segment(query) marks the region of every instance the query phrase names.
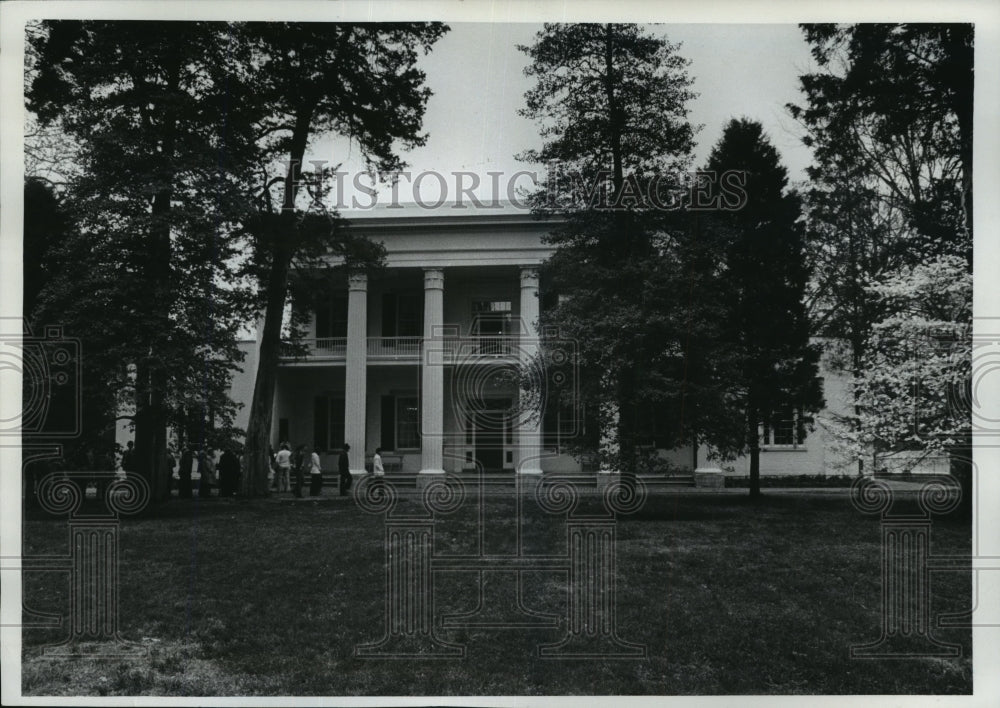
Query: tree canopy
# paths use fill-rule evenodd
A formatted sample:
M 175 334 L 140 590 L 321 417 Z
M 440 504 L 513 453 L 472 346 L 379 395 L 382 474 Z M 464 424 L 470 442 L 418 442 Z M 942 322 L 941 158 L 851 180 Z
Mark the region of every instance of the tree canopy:
M 251 88 L 240 80 L 240 67 L 246 65 L 228 25 L 217 23 L 170 23 L 103 21 L 46 21 L 30 37 L 38 59 L 26 85 L 27 105 L 44 125 L 57 121 L 78 143 L 78 170 L 67 189 L 79 231 L 56 249 L 60 269 L 41 299 L 41 317 L 66 323 L 73 333 L 87 332 L 86 358 L 101 374 L 101 382 L 117 394 L 117 407 L 133 407 L 138 468 L 152 480 L 155 498 L 163 498 L 168 488 L 164 463 L 167 424 L 185 419 L 191 406 L 212 409 L 221 428 L 231 421 L 234 407 L 227 394 L 230 374 L 241 358 L 235 339 L 250 310 L 233 270 L 238 250 L 229 235 L 249 207 L 245 183 L 257 152 L 251 131 L 255 115 L 240 104 Z
M 914 354 L 913 341 L 927 342 L 928 333 L 917 334 L 925 322 L 902 297 L 884 297 L 908 278 L 931 279 L 931 271 L 966 280 L 954 270 L 960 262 L 968 275 L 972 268 L 972 121 L 974 77 L 973 26 L 969 24 L 920 24 L 803 25 L 802 29 L 821 70 L 800 77 L 806 104 L 788 108 L 803 124 L 815 158 L 806 199 L 808 211 L 808 251 L 816 273 L 810 285 L 810 303 L 816 332 L 831 338 L 831 363 L 849 372 L 855 383 L 854 409 L 833 429 L 857 458 L 860 472 L 873 453 L 895 451 L 914 445 L 907 415 L 891 424 L 887 417 L 899 412 L 885 397 L 913 403 L 913 389 L 940 388 L 935 395 L 946 396 L 964 366 L 956 363 L 968 354 L 962 307 L 953 307 L 955 327 L 964 334 L 951 339 L 955 357 L 937 355 L 944 343 L 917 347 L 927 355 L 917 367 L 900 363 Z M 956 443 L 953 453 L 969 446 L 958 441 L 966 427 L 943 423 L 937 408 L 926 401 L 929 417 L 952 432 L 942 437 Z M 892 327 L 911 334 L 902 338 L 890 334 Z M 872 394 L 878 389 L 883 397 L 878 404 Z
M 270 162 L 264 161 L 257 209 L 249 228 L 254 244 L 263 324 L 257 372 L 247 432 L 245 494 L 267 493 L 268 447 L 283 317 L 289 292 L 292 259 L 301 258 L 300 269 L 313 257 L 330 254 L 343 256 L 348 267 L 364 267 L 378 261 L 379 252 L 356 242 L 345 242 L 344 233 L 319 201 L 312 198 L 306 208 L 318 207 L 320 219 L 315 212 L 307 222 L 296 204 L 304 181 L 303 162 L 310 139 L 327 131 L 349 138 L 369 164 L 388 172 L 403 167 L 398 151 L 423 144 L 422 119 L 430 91 L 416 62 L 421 52 L 427 52 L 448 28 L 440 23 L 383 24 L 277 23 L 251 23 L 245 28 L 248 41 L 258 58 L 256 99 L 266 117 L 259 126 L 267 158 L 281 158 L 284 173 L 272 178 Z M 272 186 L 281 188 L 280 198 L 271 198 Z

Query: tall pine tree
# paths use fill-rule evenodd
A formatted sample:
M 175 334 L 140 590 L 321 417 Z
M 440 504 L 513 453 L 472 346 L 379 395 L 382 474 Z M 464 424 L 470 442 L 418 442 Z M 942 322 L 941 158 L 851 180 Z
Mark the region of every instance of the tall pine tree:
M 691 81 L 677 46 L 632 24 L 546 24 L 530 46 L 519 47 L 532 60 L 525 72 L 537 82 L 527 93 L 523 115 L 540 123 L 543 148 L 524 152 L 521 159 L 548 165 L 547 185 L 532 197 L 533 210 L 540 215 L 559 214 L 564 220 L 553 228 L 548 240 L 556 248 L 543 273 L 547 287 L 561 295 L 557 304 L 542 313 L 542 321 L 577 342 L 581 391 L 602 427 L 602 465 L 625 471 L 634 469 L 641 426 L 649 407 L 661 403 L 675 382 L 679 353 L 668 348 L 678 340 L 672 307 L 665 303 L 675 294 L 672 269 L 664 267 L 671 241 L 664 208 L 676 198 L 676 175 L 689 164 L 695 129 L 687 120 Z
M 137 467 L 150 481 L 157 500 L 170 492 L 165 463 L 166 430 L 193 404 L 213 409 L 219 422 L 232 418 L 234 407 L 227 398 L 230 374 L 241 358 L 235 339 L 249 312 L 246 295 L 234 283 L 235 244 L 229 235 L 250 206 L 245 186 L 258 154 L 254 138 L 253 90 L 238 69 L 250 65 L 229 24 L 199 22 L 50 21 L 31 34 L 37 70 L 27 76 L 26 101 L 43 125 L 58 121 L 79 145 L 79 168 L 67 190 L 79 231 L 54 254 L 61 268 L 40 298 L 40 317 L 65 324 L 70 337 L 86 331 L 90 346 L 83 352 L 122 407 L 134 406 Z
M 710 156 L 708 170 L 718 173 L 734 170 L 744 173 L 746 202 L 741 208 L 717 215 L 716 226 L 723 264 L 721 294 L 725 307 L 723 336 L 717 351 L 732 359 L 729 387 L 734 394 L 733 410 L 743 420 L 742 434 L 736 438 L 732 451 L 750 453 L 751 496 L 759 496 L 761 431 L 792 414 L 804 426 L 823 405 L 821 380 L 818 376 L 819 349 L 809 343 L 810 327 L 804 301 L 808 272 L 805 263 L 799 198 L 787 190 L 787 172 L 759 123 L 744 119 L 730 121 Z

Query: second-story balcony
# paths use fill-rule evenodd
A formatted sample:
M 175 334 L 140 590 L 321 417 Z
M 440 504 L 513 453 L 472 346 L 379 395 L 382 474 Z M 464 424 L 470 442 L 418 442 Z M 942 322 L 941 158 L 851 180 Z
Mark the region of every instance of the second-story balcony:
M 447 337 L 431 342 L 433 347 L 445 349 L 445 363 L 456 363 L 468 361 L 517 358 L 519 351 L 519 336 L 483 336 Z M 389 363 L 394 362 L 417 363 L 421 358 L 422 337 L 366 337 L 366 357 L 369 362 Z M 299 361 L 316 362 L 320 361 L 341 362 L 346 360 L 347 348 L 347 337 L 332 337 L 304 340 L 309 352 L 302 358 L 285 358 L 286 362 Z

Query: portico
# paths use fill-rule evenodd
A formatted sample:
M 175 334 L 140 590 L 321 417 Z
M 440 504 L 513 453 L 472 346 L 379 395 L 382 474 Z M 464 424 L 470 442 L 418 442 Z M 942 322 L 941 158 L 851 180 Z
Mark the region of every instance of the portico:
M 400 462 L 401 469 L 427 479 L 445 473 L 482 471 L 540 476 L 544 457 L 555 467 L 571 468 L 575 462 L 543 448 L 542 411 L 528 409 L 541 403 L 538 390 L 529 391 L 520 377 L 523 367 L 538 366 L 539 266 L 550 253 L 540 237 L 545 225 L 518 213 L 434 218 L 362 217 L 352 226 L 386 246 L 386 269 L 376 274 L 334 275 L 332 302 L 312 313 L 305 357 L 284 359 L 279 373 L 272 438 L 314 445 L 329 470 L 341 445 L 348 442 L 351 473 L 361 474 L 376 447 Z

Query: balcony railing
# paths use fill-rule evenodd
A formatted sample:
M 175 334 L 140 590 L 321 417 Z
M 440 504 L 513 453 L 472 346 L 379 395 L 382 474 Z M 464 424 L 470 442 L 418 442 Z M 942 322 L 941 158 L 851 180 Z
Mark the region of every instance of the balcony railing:
M 501 358 L 516 356 L 518 349 L 519 336 L 470 336 L 445 339 L 445 345 L 452 357 L 456 357 L 460 361 L 478 357 Z
M 338 337 L 336 338 L 319 338 L 312 341 L 310 348 L 312 355 L 321 357 L 334 358 L 346 358 L 347 337 Z
M 422 337 L 368 337 L 367 342 L 367 357 L 371 359 L 419 359 Z
M 448 337 L 434 342 L 434 346 L 445 350 L 447 363 L 459 363 L 471 360 L 517 357 L 519 336 L 469 336 L 467 337 Z M 377 361 L 419 361 L 423 337 L 368 337 L 366 343 L 367 359 Z M 309 350 L 306 360 L 346 360 L 347 339 L 342 337 L 333 338 L 320 338 L 304 341 Z

